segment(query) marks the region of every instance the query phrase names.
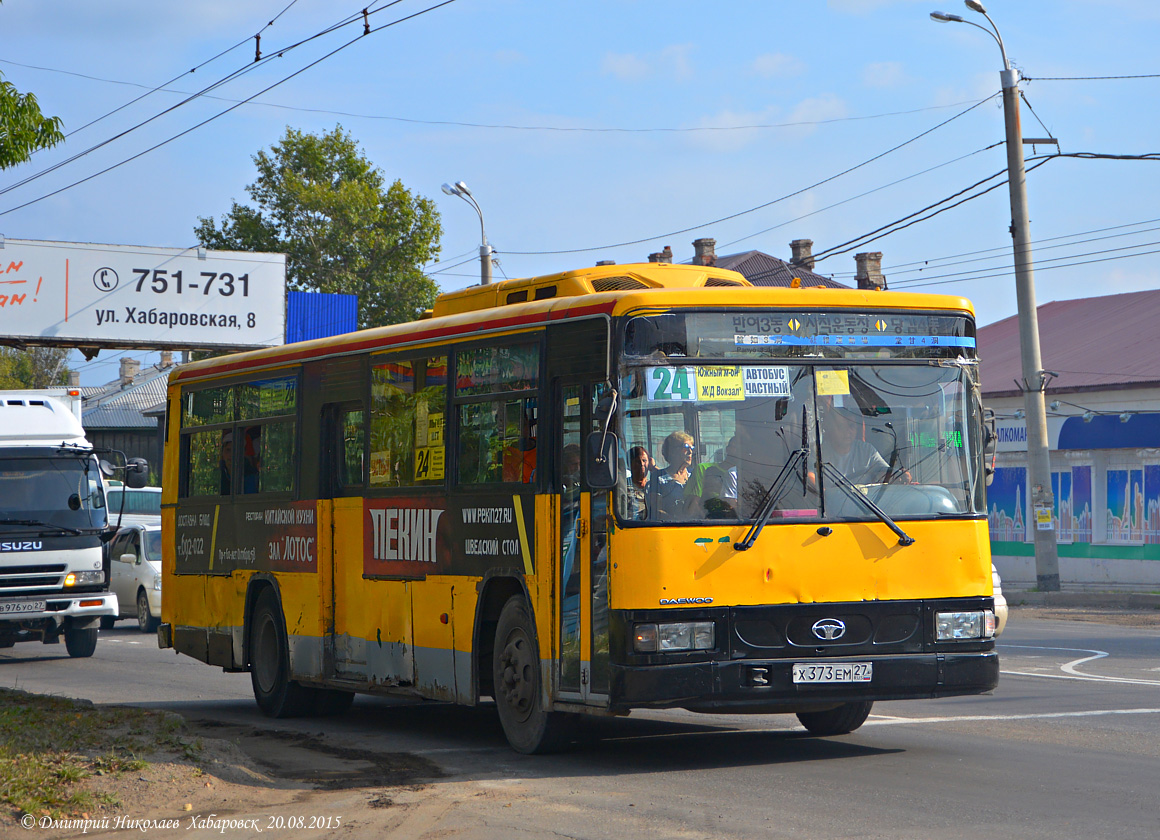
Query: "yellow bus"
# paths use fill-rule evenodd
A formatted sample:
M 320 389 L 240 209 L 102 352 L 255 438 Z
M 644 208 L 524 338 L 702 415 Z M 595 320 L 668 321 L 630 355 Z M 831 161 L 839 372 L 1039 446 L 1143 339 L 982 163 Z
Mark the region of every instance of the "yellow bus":
M 567 744 L 579 715 L 619 715 L 637 707 L 794 714 L 815 735 L 846 734 L 864 723 L 874 701 L 988 693 L 998 684 L 994 609 L 985 502 L 985 426 L 980 399 L 972 306 L 965 298 L 822 288 L 755 288 L 735 272 L 695 265 L 606 265 L 442 294 L 429 317 L 419 321 L 182 365 L 172 374 L 168 392 L 163 508 L 164 551 L 161 644 L 227 671 L 250 671 L 257 704 L 270 716 L 342 713 L 358 692 L 473 705 L 493 699 L 510 745 L 523 753 L 545 752 Z

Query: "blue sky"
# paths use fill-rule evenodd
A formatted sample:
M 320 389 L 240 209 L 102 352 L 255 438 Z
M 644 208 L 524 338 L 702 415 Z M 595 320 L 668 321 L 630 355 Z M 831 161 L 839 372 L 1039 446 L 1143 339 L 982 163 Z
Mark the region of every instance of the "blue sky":
M 969 25 L 932 23 L 928 13 L 941 9 L 986 24 L 957 0 L 729 0 L 725 2 L 460 0 L 372 33 L 270 91 L 152 152 L 46 199 L 15 209 L 166 141 L 301 69 L 356 37 L 362 25 L 349 26 L 255 66 L 253 34 L 261 30 L 264 57 L 315 34 L 364 8 L 341 0 L 185 0 L 180 4 L 122 0 L 5 0 L 0 6 L 0 74 L 65 122 L 68 143 L 0 176 L 0 233 L 9 238 L 183 247 L 193 245 L 197 216 L 221 216 L 255 176 L 251 155 L 278 141 L 287 126 L 318 133 L 342 124 L 388 177 L 438 202 L 444 226 L 441 262 L 430 267 L 444 289 L 461 288 L 478 278 L 479 219 L 465 202 L 440 192 L 441 182 L 464 180 L 482 205 L 503 278 L 554 272 L 609 259 L 633 263 L 670 244 L 679 262 L 692 257 L 692 239 L 713 236 L 722 255 L 755 248 L 788 259 L 791 239 L 810 238 L 819 253 L 913 213 L 1004 169 L 1003 114 L 997 98 L 1001 57 L 995 41 Z M 1056 136 L 1063 151 L 1134 155 L 1156 152 L 1159 79 L 1053 82 L 1054 78 L 1159 74 L 1160 5 L 1144 0 L 989 0 L 988 10 L 1000 28 L 1034 114 L 1023 107 L 1024 137 Z M 1160 241 L 1160 162 L 1064 159 L 1047 162 L 1028 179 L 1038 302 L 1157 287 Z M 880 250 L 890 286 L 968 296 L 984 324 L 1015 314 L 1007 189 L 1003 187 L 856 250 Z M 183 97 L 238 71 L 246 71 L 213 91 L 74 161 L 21 187 L 16 184 L 179 103 Z M 440 0 L 403 0 L 370 16 L 372 29 L 435 6 Z M 105 352 L 93 363 L 76 362 L 85 385 L 112 379 L 120 353 Z M 819 262 L 817 270 L 849 283 L 854 267 L 853 251 Z M 83 126 L 177 76 L 167 87 L 83 130 Z M 204 66 L 199 65 L 250 37 L 243 45 Z

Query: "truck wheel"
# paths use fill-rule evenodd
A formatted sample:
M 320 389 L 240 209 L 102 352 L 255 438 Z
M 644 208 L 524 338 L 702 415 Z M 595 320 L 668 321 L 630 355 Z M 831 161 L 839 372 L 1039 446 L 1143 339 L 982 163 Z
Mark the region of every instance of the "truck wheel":
M 249 661 L 253 691 L 258 705 L 266 716 L 280 718 L 303 716 L 313 711 L 315 699 L 311 690 L 290 679 L 288 644 L 279 601 L 273 589 L 266 587 L 258 596 L 250 622 L 248 637 Z
M 70 657 L 77 658 L 83 658 L 90 657 L 94 654 L 98 639 L 98 628 L 94 627 L 90 629 L 66 629 L 64 632 L 66 648 Z
M 102 616 L 100 619 L 100 629 L 108 630 L 113 628 L 117 617 L 115 616 Z
M 138 625 L 141 631 L 147 633 L 155 633 L 160 623 L 160 618 L 151 616 L 147 594 L 143 589 L 138 591 L 137 600 L 137 617 Z
M 848 702 L 828 711 L 814 712 L 800 712 L 797 716 L 802 725 L 812 734 L 818 736 L 830 736 L 847 734 L 859 728 L 866 720 L 873 705 L 872 701 Z
M 535 627 L 525 600 L 522 596 L 512 596 L 504 606 L 497 624 L 493 658 L 493 680 L 495 700 L 499 717 L 509 744 L 520 753 L 541 754 L 556 751 L 567 745 L 574 720 L 572 715 L 545 710 L 543 705 L 540 656 L 536 642 Z

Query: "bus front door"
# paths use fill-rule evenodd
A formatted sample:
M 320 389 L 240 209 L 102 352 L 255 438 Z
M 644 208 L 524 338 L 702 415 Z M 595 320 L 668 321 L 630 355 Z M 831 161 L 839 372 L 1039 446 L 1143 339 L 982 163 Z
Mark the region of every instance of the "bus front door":
M 552 483 L 559 504 L 558 567 L 559 573 L 558 602 L 559 638 L 557 695 L 560 700 L 607 706 L 609 687 L 608 646 L 608 602 L 607 549 L 608 493 L 604 491 L 590 492 L 581 464 L 583 438 L 594 428 L 593 409 L 601 386 L 590 383 L 564 382 L 556 388 L 556 417 L 561 420 Z

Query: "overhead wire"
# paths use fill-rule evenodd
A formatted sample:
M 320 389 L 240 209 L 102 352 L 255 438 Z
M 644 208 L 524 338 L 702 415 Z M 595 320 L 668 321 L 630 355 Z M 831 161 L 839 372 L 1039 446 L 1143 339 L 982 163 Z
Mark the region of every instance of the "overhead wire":
M 74 162 L 101 148 L 108 145 L 191 102 L 228 83 L 254 70 L 258 67 L 276 58 L 282 57 L 285 53 L 302 46 L 316 39 L 357 21 L 361 13 L 349 15 L 341 21 L 297 42 L 270 52 L 265 59 L 258 59 L 252 62 L 248 62 L 220 79 L 208 85 L 197 92 L 189 95 L 179 102 L 130 127 L 67 158 L 43 169 L 1 189 L 0 195 L 4 195 L 13 190 L 23 186 Z M 372 13 L 380 11 L 395 5 L 404 0 L 394 0 L 377 9 Z M 237 45 L 219 54 L 219 57 L 243 44 L 248 42 L 251 38 L 246 38 Z M 150 94 L 146 94 L 133 101 L 139 101 Z M 237 104 L 244 104 L 248 99 Z M 227 109 L 223 114 L 234 109 Z
M 998 96 L 996 93 L 977 102 L 964 110 L 911 138 L 864 161 L 808 186 L 746 210 L 678 230 L 618 243 L 583 248 L 537 251 L 506 251 L 509 255 L 532 256 L 569 254 L 605 250 L 639 244 L 690 232 L 737 218 L 777 204 L 842 177 L 909 145 L 956 120 Z
M 16 206 L 0 211 L 0 216 L 6 215 L 44 200 L 107 173 L 162 147 L 202 127 L 235 110 L 244 104 L 310 69 L 357 42 L 367 35 L 372 34 L 451 4 L 458 0 L 444 0 L 427 8 L 375 28 L 371 28 L 312 62 L 238 103 L 157 144 L 86 177 Z M 395 0 L 387 6 L 393 5 L 403 0 Z M 0 190 L 1 195 L 8 190 Z

